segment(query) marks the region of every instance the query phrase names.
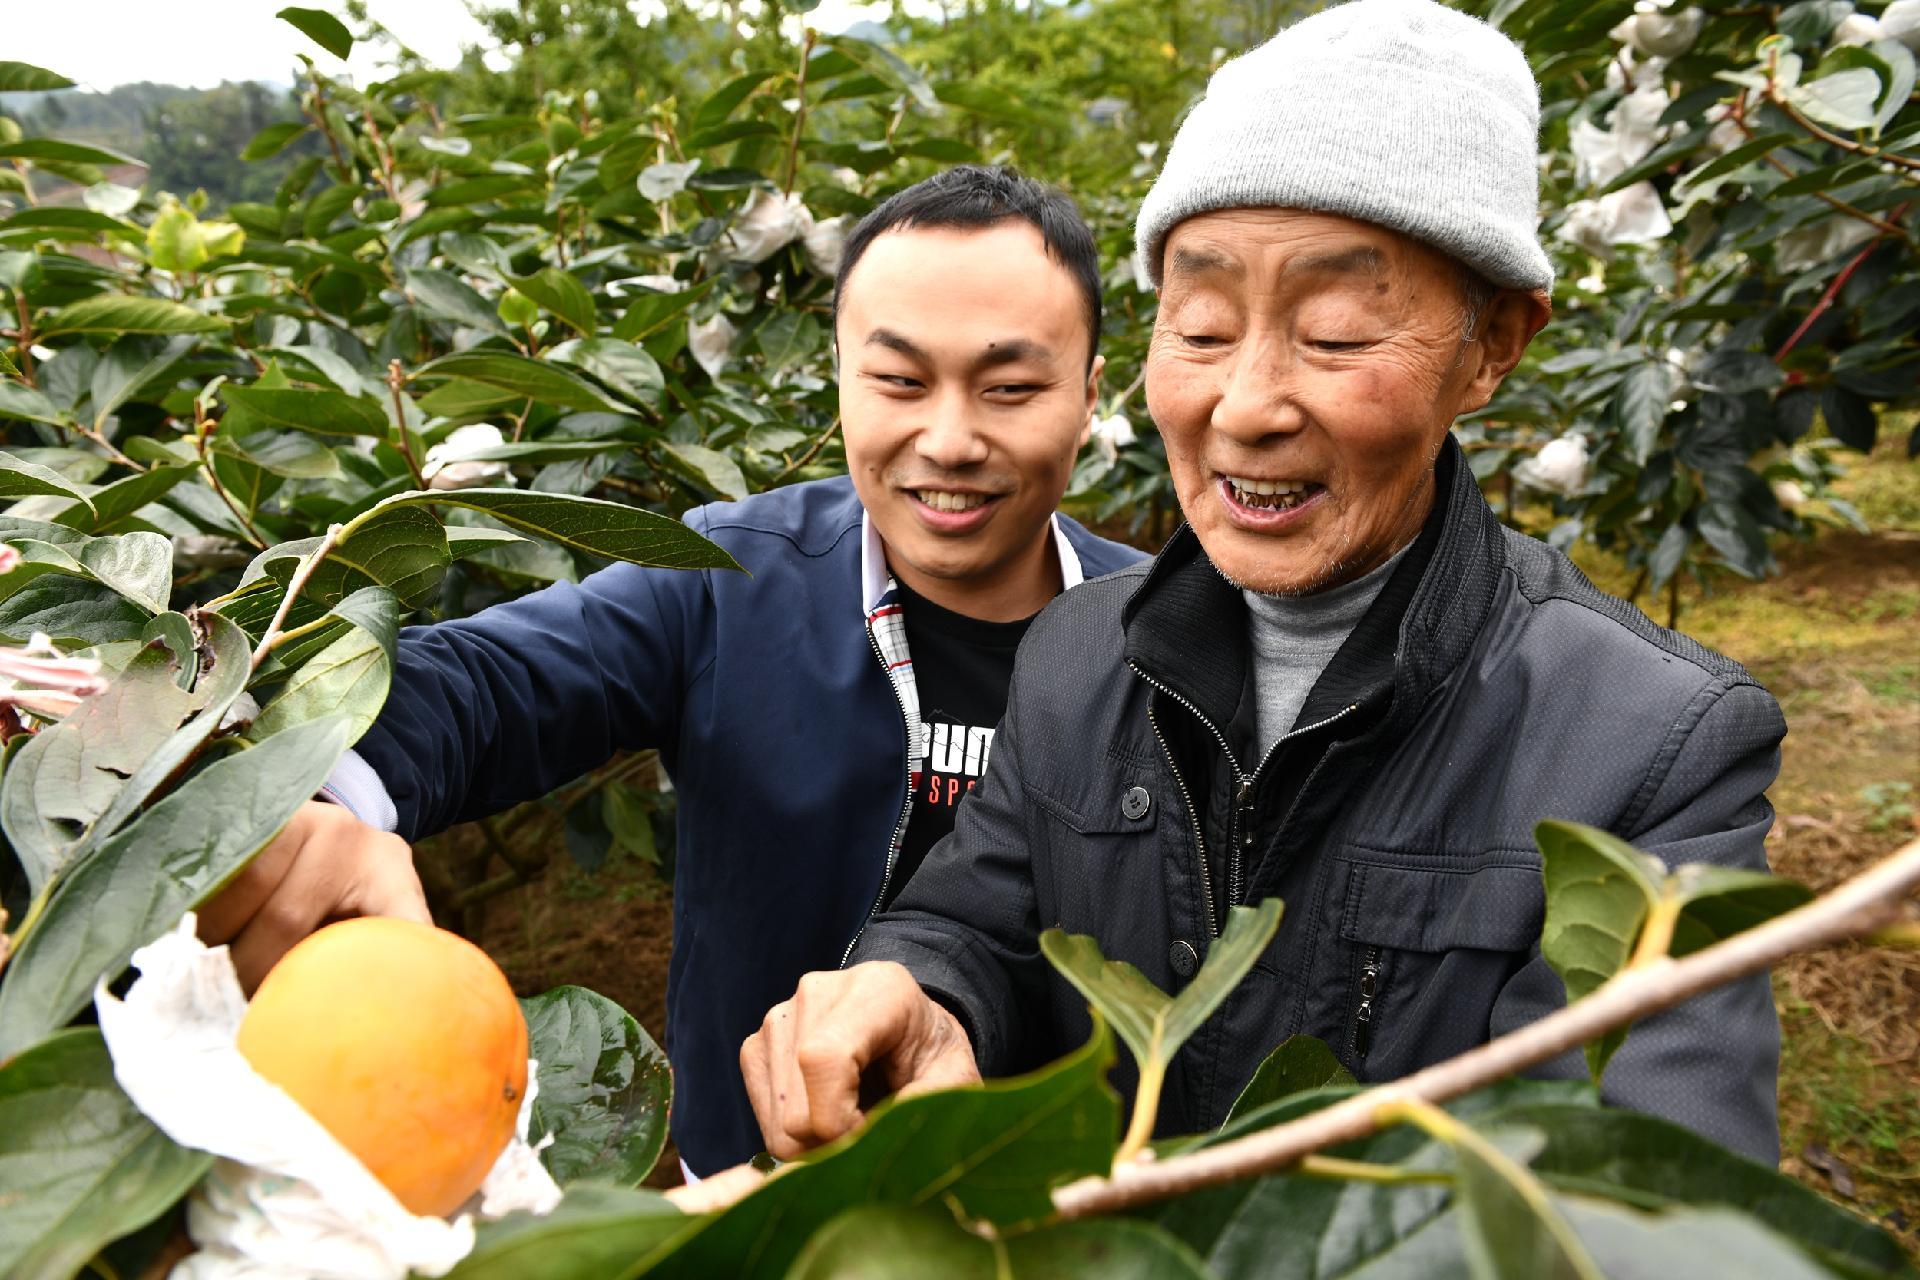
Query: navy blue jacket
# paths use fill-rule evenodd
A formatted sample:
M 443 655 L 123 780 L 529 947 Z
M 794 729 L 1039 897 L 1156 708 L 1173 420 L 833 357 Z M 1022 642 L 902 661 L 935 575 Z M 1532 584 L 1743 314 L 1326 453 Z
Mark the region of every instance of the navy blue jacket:
M 900 704 L 868 634 L 862 589 L 863 510 L 849 479 L 800 484 L 688 513 L 687 524 L 726 548 L 747 571 L 668 571 L 619 564 L 463 619 L 402 632 L 392 692 L 380 719 L 356 747 L 393 800 L 397 832 L 412 840 L 542 795 L 626 750 L 657 747 L 679 793 L 666 1039 L 676 1073 L 672 1131 L 683 1160 L 704 1176 L 763 1149 L 738 1069 L 738 1046 L 807 971 L 836 968 L 875 903 L 907 791 L 906 731 Z M 1100 539 L 1063 517 L 1059 522 L 1088 579 L 1139 561 L 1141 552 Z

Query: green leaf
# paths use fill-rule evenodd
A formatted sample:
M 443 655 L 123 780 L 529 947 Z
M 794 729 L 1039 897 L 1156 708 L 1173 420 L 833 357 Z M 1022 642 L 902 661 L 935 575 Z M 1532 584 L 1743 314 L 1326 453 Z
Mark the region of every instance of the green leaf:
M 64 870 L 94 824 L 135 771 L 196 708 L 194 696 L 178 686 L 181 658 L 156 642 L 142 649 L 103 692 L 85 700 L 70 715 L 31 738 L 11 761 L 0 783 L 0 821 L 27 878 L 29 892 L 36 896 Z
M 391 589 L 407 608 L 419 607 L 433 593 L 450 559 L 446 535 L 438 520 L 427 512 L 389 498 L 345 526 L 334 547 L 309 577 L 302 598 L 326 607 L 371 584 Z M 298 561 L 315 550 L 322 539 L 315 537 L 279 544 L 258 555 L 242 575 L 243 587 L 265 574 L 284 587 L 296 570 Z
M 839 50 L 881 78 L 907 91 L 924 111 L 934 112 L 940 111 L 940 100 L 922 74 L 893 51 L 882 45 L 850 35 L 821 36 L 819 46 Z
M 725 551 L 678 521 L 654 512 L 587 497 L 512 489 L 473 489 L 403 493 L 383 501 L 353 524 L 399 508 L 444 505 L 478 510 L 503 523 L 578 551 L 637 564 L 683 569 L 739 569 L 737 562 Z
M 146 238 L 149 261 L 157 269 L 178 274 L 195 270 L 205 263 L 210 255 L 199 233 L 199 221 L 191 211 L 176 201 L 169 199 L 148 227 Z
M 407 272 L 407 291 L 421 309 L 454 322 L 491 333 L 504 333 L 505 329 L 494 307 L 475 290 L 452 273 L 428 268 L 420 268 Z
M 87 500 L 90 506 L 74 505 L 53 517 L 54 522 L 89 533 L 105 533 L 127 522 L 138 512 L 196 472 L 198 468 L 194 464 L 157 465 L 145 471 L 136 472 L 92 491 Z
M 1052 1214 L 1051 1189 L 1075 1178 L 1109 1170 L 1118 1103 L 1104 1077 L 1112 1062 L 1112 1037 L 1096 1015 L 1093 1037 L 1081 1049 L 1034 1073 L 970 1087 L 890 1099 L 876 1107 L 865 1127 L 793 1165 L 723 1212 L 697 1221 L 695 1231 L 658 1252 L 634 1259 L 630 1274 L 690 1277 L 783 1275 L 808 1237 L 838 1213 L 864 1203 L 913 1207 L 949 1203 L 971 1218 L 984 1219 L 1004 1230 L 1039 1222 Z
M 1500 1121 L 1531 1126 L 1546 1136 L 1546 1147 L 1530 1162 L 1534 1172 L 1551 1186 L 1623 1199 L 1641 1209 L 1724 1206 L 1753 1216 L 1839 1269 L 1889 1275 L 1907 1275 L 1902 1248 L 1883 1230 L 1774 1169 L 1732 1153 L 1689 1130 L 1657 1117 L 1626 1110 L 1523 1100 L 1499 1113 Z
M 97 1028 L 74 1028 L 52 1036 L 0 1067 L 0 1206 L 0 1274 L 48 1279 L 76 1275 L 102 1246 L 153 1221 L 185 1195 L 211 1166 L 212 1156 L 177 1146 L 140 1113 L 114 1081 L 112 1062 Z
M 1883 86 L 1881 77 L 1865 67 L 1850 67 L 1786 89 L 1786 95 L 1807 117 L 1836 129 L 1851 130 L 1866 129 L 1874 124 Z
M 1438 1135 L 1450 1143 L 1458 1162 L 1456 1179 L 1461 1208 L 1461 1224 L 1473 1273 L 1482 1280 L 1605 1280 L 1605 1276 L 1539 1182 L 1519 1161 L 1470 1127 L 1453 1120 Z
M 637 295 L 614 327 L 613 336 L 624 341 L 637 342 L 655 333 L 690 307 L 714 287 L 718 278 L 713 277 L 678 293 L 643 293 Z
M 348 745 L 358 740 L 373 723 L 386 700 L 393 670 L 400 609 L 394 594 L 382 586 L 362 588 L 336 605 L 333 613 L 353 624 L 341 635 L 297 667 L 281 689 L 262 710 L 246 734 L 250 741 L 260 742 L 295 725 L 334 715 L 345 722 Z
M 344 60 L 348 57 L 353 41 L 351 34 L 340 20 L 324 10 L 299 7 L 287 7 L 277 11 L 276 16 L 293 26 L 336 57 Z
M 619 406 L 608 401 L 587 382 L 552 364 L 500 351 L 468 351 L 445 356 L 421 368 L 415 376 L 423 378 L 458 378 L 484 384 L 511 395 L 554 406 L 586 411 L 619 411 Z
M 297 808 L 313 796 L 346 747 L 346 725 L 336 717 L 301 724 L 207 767 L 101 845 L 58 882 L 39 921 L 18 946 L 0 989 L 0 1060 L 39 1041 L 84 1008 L 97 981 L 118 974 L 134 951 L 175 924 L 183 914 L 214 894 L 284 827 Z
M 1682 176 L 1675 184 L 1674 195 L 1681 196 L 1713 179 L 1732 172 L 1753 161 L 1761 158 L 1780 146 L 1798 141 L 1798 135 L 1784 132 L 1777 132 L 1759 136 L 1716 157 Z
M 92 538 L 83 545 L 78 559 L 92 577 L 152 613 L 166 612 L 172 585 L 173 546 L 166 536 L 149 532 L 134 532 L 116 537 Z
M 18 61 L 0 60 L 0 93 L 11 92 L 35 92 L 75 87 L 75 82 L 65 76 L 35 65 Z
M 1675 869 L 1666 879 L 1665 889 L 1682 903 L 1668 954 L 1678 956 L 1690 954 L 1805 904 L 1814 895 L 1804 884 L 1768 873 L 1702 864 L 1688 864 Z
M 341 466 L 335 451 L 313 436 L 295 432 L 262 432 L 257 434 L 237 437 L 216 435 L 213 446 L 215 452 L 240 460 L 255 468 L 283 478 L 304 479 L 332 478 L 341 474 Z
M 69 422 L 44 394 L 36 389 L 12 382 L 0 382 L 0 418 L 11 417 L 59 425 Z
M 1080 1276 L 1112 1280 L 1210 1280 L 1211 1274 L 1184 1244 L 1150 1224 L 1119 1218 L 1069 1223 L 1004 1237 L 987 1238 L 969 1231 L 944 1209 L 875 1205 L 849 1209 L 814 1234 L 786 1274 L 789 1280 L 1044 1280 Z
M 302 121 L 283 121 L 266 126 L 253 136 L 241 153 L 241 159 L 250 163 L 270 158 L 283 150 L 308 129 L 308 125 Z
M 536 1144 L 549 1133 L 555 1140 L 541 1151 L 541 1159 L 556 1181 L 566 1186 L 585 1180 L 636 1186 L 651 1170 L 664 1146 L 672 1087 L 671 1071 L 664 1054 L 637 1022 L 614 1002 L 580 986 L 564 986 L 520 1002 L 529 1027 L 530 1054 L 540 1064 L 528 1138 Z
M 519 1211 L 499 1220 L 479 1223 L 474 1249 L 448 1274 L 448 1280 L 524 1280 L 535 1275 L 545 1280 L 604 1280 L 608 1277 L 635 1274 L 635 1261 L 665 1254 L 675 1239 L 698 1230 L 705 1220 L 684 1215 L 658 1192 L 583 1183 L 570 1188 L 556 1210 L 544 1216 Z
M 736 461 L 728 455 L 705 446 L 662 439 L 656 445 L 676 467 L 700 484 L 723 497 L 737 501 L 746 498 L 749 492 L 746 480 Z
M 531 276 L 510 278 L 516 290 L 562 320 L 583 335 L 592 335 L 596 329 L 597 319 L 593 296 L 575 275 L 556 267 L 548 267 Z
M 765 357 L 769 370 L 782 370 L 799 362 L 820 348 L 824 335 L 822 327 L 812 316 L 800 311 L 785 311 L 772 316 L 758 331 L 757 344 Z
M 549 358 L 571 364 L 586 371 L 624 399 L 635 405 L 652 406 L 660 402 L 664 388 L 664 378 L 657 362 L 642 348 L 616 338 L 590 337 L 562 344 L 549 352 Z
M 10 241 L 14 232 L 43 230 L 53 233 L 68 232 L 81 233 L 71 238 L 88 239 L 95 234 L 138 236 L 141 229 L 133 224 L 92 210 L 57 207 L 43 207 L 21 210 L 0 221 L 0 232 L 8 233 Z
M 1541 953 L 1565 984 L 1569 1004 L 1587 996 L 1627 964 L 1644 923 L 1659 898 L 1665 865 L 1608 833 L 1582 824 L 1545 820 L 1535 826 L 1534 837 L 1542 853 L 1545 894 L 1545 916 L 1541 938 Z M 1596 1083 L 1627 1033 L 1618 1029 L 1587 1046 L 1587 1060 Z
M 228 434 L 243 434 L 272 427 L 287 428 L 322 435 L 385 438 L 391 429 L 386 411 L 371 400 L 330 390 L 289 388 L 283 389 L 227 385 L 220 392 L 230 411 L 221 426 Z
M 1767 1280 L 1827 1280 L 1836 1275 L 1860 1274 L 1819 1265 L 1746 1211 L 1677 1209 L 1653 1216 L 1588 1196 L 1550 1196 L 1556 1211 L 1589 1253 L 1596 1274 L 1611 1276 L 1694 1276 L 1763 1277 Z
M 1223 932 L 1212 943 L 1201 967 L 1178 996 L 1170 996 L 1153 985 L 1131 963 L 1105 960 L 1094 936 L 1067 934 L 1055 927 L 1040 936 L 1040 949 L 1047 959 L 1115 1029 L 1137 1060 L 1140 1082 L 1134 1120 L 1122 1152 L 1123 1160 L 1141 1145 L 1151 1129 L 1165 1072 L 1178 1050 L 1234 988 L 1263 953 L 1279 927 L 1284 904 L 1271 897 L 1255 907 L 1231 906 Z
M 1230 1123 L 1258 1109 L 1293 1095 L 1332 1086 L 1354 1084 L 1355 1080 L 1325 1043 L 1311 1036 L 1297 1034 L 1289 1037 L 1269 1054 L 1237 1098 L 1223 1123 Z
M 56 312 L 42 331 L 42 336 L 80 332 L 111 332 L 168 334 L 223 333 L 229 328 L 226 320 L 161 298 L 100 294 L 73 303 Z
M 1672 398 L 1673 374 L 1664 360 L 1650 359 L 1629 369 L 1621 380 L 1614 404 L 1615 421 L 1628 446 L 1628 454 L 1636 466 L 1644 466 L 1655 447 Z
M 104 148 L 45 138 L 23 138 L 9 142 L 0 140 L 0 159 L 22 159 L 36 162 L 69 165 L 100 165 L 111 166 L 141 164 L 133 157 Z
M 729 81 L 702 101 L 691 114 L 691 125 L 697 129 L 713 126 L 725 120 L 763 83 L 777 73 L 768 69 L 761 69 L 739 76 Z
M 52 469 L 25 461 L 9 453 L 0 450 L 0 498 L 12 498 L 39 495 L 50 495 L 74 499 L 91 514 L 94 508 L 86 492 Z
M 126 335 L 114 342 L 101 356 L 90 378 L 91 411 L 96 429 L 104 427 L 109 416 L 138 391 L 173 368 L 187 353 L 193 342 L 189 336 L 165 341 L 142 335 Z
M 70 645 L 98 645 L 137 638 L 149 619 L 143 611 L 111 589 L 92 582 L 51 575 L 37 579 L 0 602 L 0 641 L 24 645 L 35 633 L 45 633 L 55 641 Z

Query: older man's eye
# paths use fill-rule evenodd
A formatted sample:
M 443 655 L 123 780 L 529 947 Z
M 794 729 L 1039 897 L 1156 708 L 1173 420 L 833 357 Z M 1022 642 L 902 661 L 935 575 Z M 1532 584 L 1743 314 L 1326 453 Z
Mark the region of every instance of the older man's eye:
M 1373 343 L 1368 340 L 1344 340 L 1308 339 L 1308 345 L 1318 351 L 1334 353 L 1357 351 L 1370 347 Z
M 1182 342 L 1187 346 L 1203 349 L 1207 349 L 1223 345 L 1228 340 L 1218 335 L 1212 334 L 1197 333 L 1197 334 L 1180 334 Z

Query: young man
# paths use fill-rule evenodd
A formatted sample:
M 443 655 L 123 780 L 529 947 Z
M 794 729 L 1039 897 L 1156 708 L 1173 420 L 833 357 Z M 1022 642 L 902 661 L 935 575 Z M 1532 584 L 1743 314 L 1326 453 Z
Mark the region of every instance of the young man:
M 837 966 L 868 918 L 899 890 L 985 768 L 1010 678 L 1014 648 L 1029 619 L 1063 589 L 1141 558 L 1054 514 L 1097 402 L 1100 304 L 1096 246 L 1065 196 L 1005 170 L 963 167 L 927 180 L 881 204 L 849 237 L 835 300 L 842 425 L 851 477 L 800 485 L 688 513 L 688 524 L 727 548 L 748 573 L 689 573 L 619 565 L 458 621 L 405 631 L 388 706 L 329 788 L 345 807 L 313 804 L 203 917 L 203 934 L 232 944 L 244 979 L 253 981 L 296 939 L 334 915 L 426 913 L 405 841 L 533 799 L 625 750 L 657 746 L 680 794 L 667 1041 L 676 1070 L 673 1137 L 690 1169 L 704 1175 L 762 1149 L 736 1065 L 739 1042 L 805 971 Z

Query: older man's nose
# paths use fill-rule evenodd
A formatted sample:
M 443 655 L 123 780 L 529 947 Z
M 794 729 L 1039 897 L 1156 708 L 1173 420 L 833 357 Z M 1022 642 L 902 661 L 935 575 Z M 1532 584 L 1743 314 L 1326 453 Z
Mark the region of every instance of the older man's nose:
M 942 395 L 932 398 L 924 407 L 924 417 L 915 438 L 915 450 L 923 459 L 944 467 L 956 468 L 985 462 L 989 453 L 989 446 L 965 397 L 958 395 Z
M 1213 429 L 1244 444 L 1256 444 L 1266 437 L 1297 432 L 1304 424 L 1304 417 L 1294 395 L 1292 361 L 1284 354 L 1264 345 L 1245 349 L 1227 371 L 1210 420 Z

